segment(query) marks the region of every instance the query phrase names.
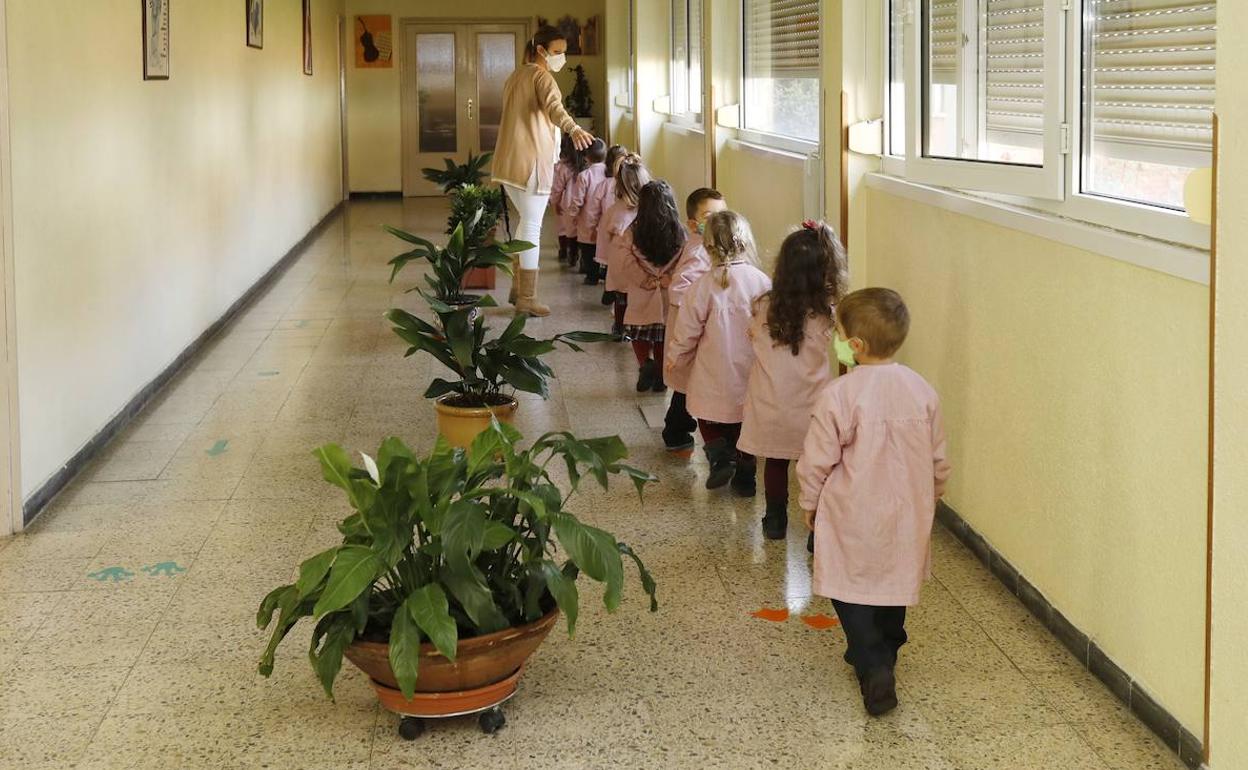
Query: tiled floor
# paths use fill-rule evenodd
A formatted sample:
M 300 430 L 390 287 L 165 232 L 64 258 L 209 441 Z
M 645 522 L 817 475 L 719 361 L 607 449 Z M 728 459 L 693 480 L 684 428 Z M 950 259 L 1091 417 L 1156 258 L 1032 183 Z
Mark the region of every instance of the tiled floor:
M 381 222 L 438 232 L 444 215 L 436 204 L 381 202 L 353 205 L 264 296 L 215 341 L 24 536 L 0 541 L 0 768 L 393 768 L 786 767 L 878 769 L 935 768 L 1178 768 L 1178 761 L 1066 653 L 947 532 L 935 535 L 935 576 L 914 612 L 899 671 L 901 708 L 882 720 L 865 717 L 850 670 L 841 662 L 842 634 L 805 626 L 800 615 L 832 612 L 827 601 L 810 597 L 804 534 L 795 520 L 787 543 L 764 543 L 757 522 L 762 505 L 703 490 L 704 461 L 673 462 L 638 410 L 631 353 L 622 344 L 550 357 L 560 377 L 548 403 L 526 398 L 518 425 L 527 432 L 569 427 L 581 434 L 618 433 L 634 448 L 634 461 L 662 477 L 643 505 L 624 487 L 584 496 L 578 512 L 636 546 L 659 581 L 662 610 L 650 615 L 635 583 L 614 617 L 600 610 L 591 587 L 584 584 L 577 638 L 555 632 L 533 659 L 501 733 L 484 737 L 471 719 L 437 723 L 414 744 L 396 737 L 396 718 L 380 710 L 362 674 L 345 666 L 333 702 L 324 699 L 305 658 L 307 627 L 286 642 L 271 680 L 254 673 L 265 635 L 253 627 L 256 603 L 268 589 L 290 579 L 296 562 L 333 542 L 342 496 L 321 480 L 310 449 L 328 440 L 371 452 L 390 433 L 424 448 L 433 441 L 432 408 L 419 395 L 433 370 L 428 360 L 408 358 L 381 318 L 385 308 L 413 300 L 388 284 L 385 261 L 398 250 Z M 532 330 L 608 327 L 596 291 L 548 266 L 541 286 L 556 312 Z M 750 616 L 756 609 L 788 607 L 792 619 L 779 624 Z

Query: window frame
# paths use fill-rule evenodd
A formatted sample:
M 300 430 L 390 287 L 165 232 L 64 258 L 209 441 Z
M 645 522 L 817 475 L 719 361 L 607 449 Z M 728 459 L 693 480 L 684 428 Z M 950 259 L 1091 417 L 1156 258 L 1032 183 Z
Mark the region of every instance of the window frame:
M 737 4 L 738 39 L 740 46 L 737 77 L 739 96 L 737 107 L 737 125 L 734 130 L 739 144 L 777 151 L 781 153 L 810 157 L 819 154 L 823 146 L 825 136 L 826 110 L 824 82 L 824 47 L 822 43 L 823 11 L 820 7 L 820 40 L 817 69 L 819 73 L 817 80 L 819 97 L 817 140 L 811 140 L 799 137 L 747 128 L 746 121 L 748 94 L 747 80 L 749 43 L 746 22 L 749 0 L 740 0 Z
M 690 20 L 692 0 L 669 0 L 674 6 L 677 2 L 684 8 L 685 22 L 685 55 L 683 61 L 678 61 L 676 54 L 676 32 L 674 12 L 669 19 L 669 108 L 668 121 L 683 127 L 702 130 L 704 126 L 705 110 L 704 78 L 699 78 L 698 91 L 702 98 L 697 110 L 693 110 L 694 104 L 691 86 L 693 82 L 691 75 L 690 53 L 697 42 L 700 69 L 705 67 L 705 52 L 702 48 L 702 36 L 696 41 L 692 40 Z M 704 15 L 706 0 L 702 0 Z M 704 19 L 699 19 L 699 30 Z M 678 78 L 683 90 L 678 89 Z M 678 100 L 678 94 L 684 97 Z
M 1083 130 L 1084 100 L 1084 61 L 1087 29 L 1084 20 L 1085 6 L 1092 0 L 1070 0 L 1070 9 L 1065 11 L 1064 50 L 1061 60 L 1063 88 L 1067 96 L 1062 114 L 1070 147 L 1061 156 L 1061 195 L 1051 199 L 1014 191 L 1005 192 L 988 190 L 965 184 L 957 175 L 917 177 L 911 174 L 912 162 L 908 157 L 891 154 L 891 143 L 886 141 L 880 170 L 891 176 L 971 194 L 1047 213 L 1059 218 L 1073 220 L 1197 249 L 1208 250 L 1210 245 L 1210 227 L 1190 219 L 1185 212 L 1162 206 L 1125 200 L 1082 191 L 1085 134 Z M 883 97 L 886 139 L 897 116 L 893 115 L 889 96 L 892 46 L 892 8 L 895 3 L 906 3 L 909 30 L 903 31 L 905 69 L 903 79 L 905 89 L 907 152 L 913 152 L 911 127 L 923 117 L 914 113 L 912 58 L 918 60 L 916 44 L 922 32 L 917 20 L 919 0 L 890 0 L 883 4 Z

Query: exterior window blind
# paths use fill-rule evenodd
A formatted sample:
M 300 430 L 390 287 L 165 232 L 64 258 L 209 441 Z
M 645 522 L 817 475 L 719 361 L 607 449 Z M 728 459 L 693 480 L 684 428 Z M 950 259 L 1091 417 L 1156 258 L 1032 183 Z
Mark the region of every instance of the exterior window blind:
M 1094 0 L 1088 33 L 1091 114 L 1088 122 L 1099 143 L 1124 146 L 1147 146 L 1208 151 L 1211 144 L 1215 88 L 1215 67 L 1216 3 L 1211 0 Z
M 939 85 L 956 85 L 958 77 L 958 66 L 960 50 L 959 0 L 928 0 L 928 56 L 929 76 L 931 83 Z
M 689 98 L 688 85 L 689 53 L 688 0 L 672 0 L 671 27 L 671 106 L 674 114 L 684 114 L 687 110 Z
M 745 0 L 746 65 L 748 74 L 755 74 L 766 77 L 819 78 L 819 0 Z
M 1033 135 L 1028 144 L 1039 144 L 1043 133 L 1045 96 L 1044 89 L 1045 23 L 1044 0 L 988 0 L 985 17 L 986 24 L 983 57 L 984 119 L 989 141 L 1002 141 L 1002 133 L 1010 136 L 1013 143 L 1025 141 L 1021 135 Z

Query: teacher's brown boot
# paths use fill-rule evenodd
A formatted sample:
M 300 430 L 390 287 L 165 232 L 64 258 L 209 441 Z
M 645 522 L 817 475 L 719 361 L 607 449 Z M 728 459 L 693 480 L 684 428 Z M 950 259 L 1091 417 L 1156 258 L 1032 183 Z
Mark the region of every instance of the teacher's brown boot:
M 539 317 L 548 316 L 551 312 L 549 307 L 537 300 L 536 293 L 539 270 L 533 270 L 519 269 L 517 273 L 516 283 L 518 284 L 517 293 L 516 309 L 517 313 L 524 313 L 530 316 Z

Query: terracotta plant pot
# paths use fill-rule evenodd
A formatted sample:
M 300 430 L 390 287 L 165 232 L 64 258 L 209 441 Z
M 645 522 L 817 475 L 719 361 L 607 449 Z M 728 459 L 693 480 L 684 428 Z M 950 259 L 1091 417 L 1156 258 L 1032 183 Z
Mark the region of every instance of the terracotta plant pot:
M 457 394 L 448 394 L 435 400 L 439 433 L 453 446 L 467 448 L 476 436 L 489 427 L 491 413 L 501 422 L 511 422 L 518 407 L 518 402 L 513 398 L 506 404 L 484 407 L 458 407 L 447 404 L 446 400 L 455 398 Z
M 509 686 L 513 690 L 517 673 L 550 632 L 560 614 L 556 607 L 535 622 L 487 635 L 459 640 L 456 659 L 452 662 L 436 650 L 430 642 L 421 646 L 416 693 L 463 693 L 467 691 L 484 690 L 494 699 L 501 695 L 489 686 L 511 679 Z M 387 643 L 357 641 L 346 647 L 345 656 L 378 684 L 396 690 L 398 686 L 389 663 Z M 457 704 L 461 711 L 471 710 Z
M 464 276 L 462 282 L 462 288 L 467 289 L 494 289 L 496 282 L 496 270 L 492 267 L 486 267 L 484 268 L 474 268 L 467 271 Z

